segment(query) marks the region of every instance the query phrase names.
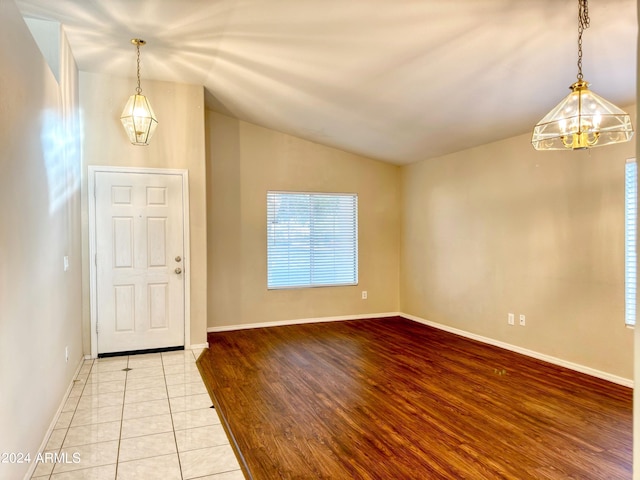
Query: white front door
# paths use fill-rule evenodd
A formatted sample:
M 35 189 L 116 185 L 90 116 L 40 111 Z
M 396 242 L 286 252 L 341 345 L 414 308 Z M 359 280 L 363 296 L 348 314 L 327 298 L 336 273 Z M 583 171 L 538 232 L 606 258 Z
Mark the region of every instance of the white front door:
M 184 280 L 183 199 L 182 176 L 174 174 L 95 172 L 96 285 L 98 354 L 180 346 L 184 346 L 185 299 Z

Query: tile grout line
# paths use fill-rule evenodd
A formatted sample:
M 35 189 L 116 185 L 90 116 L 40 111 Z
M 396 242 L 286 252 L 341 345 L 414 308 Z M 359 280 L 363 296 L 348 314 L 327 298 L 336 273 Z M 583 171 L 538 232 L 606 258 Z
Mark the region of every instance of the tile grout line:
M 69 435 L 73 420 L 78 411 L 82 401 L 88 397 L 94 395 L 84 395 L 94 393 L 87 390 L 87 386 L 91 382 L 92 388 L 96 388 L 95 395 L 96 399 L 101 394 L 100 389 L 101 381 L 90 382 L 91 374 L 98 375 L 98 364 L 97 360 L 92 359 L 87 365 L 91 365 L 86 373 L 79 373 L 74 380 L 78 381 L 78 377 L 87 376 L 81 380 L 83 383 L 79 395 L 72 397 L 70 395 L 64 400 L 77 399 L 77 403 L 70 412 L 71 416 L 70 420 L 67 426 L 59 428 L 65 432 L 59 448 L 55 450 L 60 454 L 64 448 L 64 443 L 67 439 Z M 166 380 L 166 375 L 165 367 L 176 365 L 192 365 L 195 357 L 191 351 L 190 361 L 186 363 L 181 362 L 165 364 L 165 358 L 160 354 L 160 361 L 162 369 L 162 381 L 164 385 L 164 390 L 167 396 L 166 401 L 169 408 L 169 413 L 171 416 L 173 437 L 179 464 L 181 478 L 185 478 L 182 469 L 182 463 L 177 443 L 177 434 L 173 417 L 174 412 L 170 402 L 169 391 L 169 387 Z M 129 380 L 128 371 L 125 369 L 124 386 L 121 396 L 122 402 L 120 410 L 120 423 L 117 441 L 118 441 L 117 453 L 115 461 L 115 472 L 116 478 L 119 468 L 124 417 L 125 400 L 129 384 Z M 56 473 L 54 468 L 51 472 L 42 477 L 42 480 L 47 479 L 51 480 Z M 79 471 L 102 467 L 102 465 L 94 465 L 72 471 Z M 90 406 L 81 410 L 96 411 L 101 407 L 97 406 Z M 130 357 L 128 357 L 124 368 L 130 368 Z M 94 443 L 98 443 L 99 438 L 94 442 L 84 443 L 78 446 L 90 445 Z M 107 392 L 106 394 L 116 394 L 119 392 Z M 186 380 L 183 383 L 185 386 L 189 384 Z M 78 425 L 78 429 L 86 425 Z M 114 372 L 118 370 L 122 371 L 124 369 L 115 369 Z M 96 425 L 106 422 L 97 422 Z M 114 465 L 111 462 L 105 465 Z M 94 425 L 90 422 L 87 426 Z M 184 395 L 184 399 L 190 396 Z
M 56 450 L 60 455 L 64 447 L 64 443 L 68 437 L 73 420 L 79 408 L 81 401 L 85 398 L 85 393 L 93 393 L 86 390 L 90 378 L 92 373 L 99 374 L 97 371 L 98 361 L 92 359 L 88 365 L 90 365 L 89 371 L 85 373 L 79 373 L 74 380 L 77 381 L 78 377 L 86 375 L 86 379 L 82 379 L 83 384 L 80 393 L 77 397 L 78 401 L 71 412 L 71 418 L 68 426 L 61 428 L 65 433 L 59 448 Z M 178 460 L 181 478 L 184 479 L 184 474 L 179 449 L 177 443 L 177 432 L 175 428 L 175 424 L 173 418 L 173 413 L 181 413 L 179 412 L 174 412 L 170 402 L 169 391 L 168 385 L 166 379 L 166 375 L 165 366 L 172 366 L 174 363 L 165 364 L 165 358 L 161 355 L 162 376 L 164 384 L 164 389 L 167 395 L 167 403 L 171 417 L 173 438 L 176 449 L 176 453 Z M 122 393 L 122 406 L 120 410 L 120 425 L 118 437 L 118 444 L 117 453 L 115 461 L 115 479 L 117 479 L 120 461 L 119 460 L 122 445 L 122 433 L 123 429 L 125 401 L 129 379 L 127 370 L 125 370 L 124 387 Z M 91 383 L 92 387 L 97 389 L 95 393 L 96 396 L 101 395 L 100 390 L 100 380 Z M 42 479 L 53 479 L 56 474 L 54 465 L 54 469 Z M 101 467 L 104 465 L 96 465 L 80 469 L 72 471 L 88 470 Z M 232 469 L 219 472 L 215 475 L 232 472 L 239 469 Z M 124 368 L 129 368 L 130 357 L 128 357 Z M 185 386 L 195 382 L 187 382 L 186 379 L 183 383 Z M 73 398 L 70 393 L 65 402 Z M 97 411 L 98 407 L 92 407 L 88 409 Z M 185 391 L 184 398 L 190 397 Z M 195 360 L 195 355 L 191 352 L 191 353 Z M 190 365 L 194 362 L 187 362 Z M 105 422 L 98 422 L 97 425 Z M 89 445 L 97 442 L 92 442 L 87 445 Z M 114 465 L 110 463 L 105 465 Z M 85 425 L 80 425 L 79 428 Z M 85 444 L 79 445 L 84 446 Z M 94 425 L 90 423 L 89 425 Z
M 181 460 L 178 448 L 177 441 L 176 431 L 173 417 L 173 413 L 169 396 L 168 385 L 167 387 L 164 357 L 161 353 L 161 360 L 163 372 L 163 377 L 166 391 L 167 395 L 167 400 L 172 426 L 172 431 L 175 444 L 176 448 L 176 456 L 177 456 L 180 473 L 180 479 L 184 480 L 184 477 Z
M 120 418 L 120 426 L 118 438 L 118 446 L 116 458 L 115 469 L 115 473 L 114 480 L 117 480 L 118 475 L 119 459 L 121 445 L 122 435 L 122 431 L 124 420 L 124 411 L 125 401 L 127 389 L 127 383 L 129 371 L 129 366 L 130 356 L 127 356 L 127 360 L 125 369 L 125 383 L 122 395 L 122 406 Z
M 76 404 L 70 412 L 71 416 L 69 423 L 66 427 L 63 427 L 59 430 L 64 430 L 64 436 L 61 441 L 60 446 L 56 451 L 61 454 L 64 448 L 64 442 L 69 438 L 69 435 L 73 420 L 78 411 L 82 401 L 88 397 L 92 392 L 86 389 L 92 374 L 99 375 L 97 360 L 93 359 L 85 362 L 87 363 L 82 367 L 89 366 L 89 370 L 85 373 L 79 373 L 74 380 L 77 381 L 79 377 L 86 376 L 82 381 L 83 382 L 78 396 L 67 396 L 64 402 L 77 398 Z M 192 361 L 186 363 L 178 362 L 170 362 L 166 365 L 164 356 L 160 354 L 160 361 L 162 369 L 162 377 L 164 385 L 164 389 L 167 396 L 167 403 L 171 417 L 173 437 L 179 466 L 181 479 L 185 478 L 179 450 L 177 443 L 177 433 L 174 421 L 173 414 L 182 412 L 174 412 L 170 401 L 169 392 L 169 386 L 166 379 L 167 374 L 165 368 L 175 365 L 192 365 L 197 359 L 192 351 L 188 358 Z M 125 400 L 129 385 L 129 380 L 128 371 L 125 369 L 124 386 L 121 395 L 122 401 L 122 405 L 120 409 L 120 426 L 117 439 L 118 443 L 115 464 L 109 463 L 105 465 L 114 465 L 115 469 L 114 475 L 116 480 L 118 475 L 120 460 L 119 461 L 122 445 L 122 436 L 124 417 Z M 95 394 L 96 396 L 102 395 L 100 388 L 101 382 L 99 380 L 95 382 L 91 382 L 92 388 L 96 388 Z M 53 480 L 54 476 L 63 472 L 55 473 L 55 465 L 51 472 L 43 477 L 35 477 L 37 478 Z M 70 471 L 71 472 L 89 470 L 102 467 L 103 465 L 95 465 Z M 232 469 L 214 473 L 215 475 L 233 472 L 237 470 L 242 471 L 241 469 Z M 194 381 L 188 382 L 186 377 L 182 383 L 185 387 L 190 384 L 199 383 Z M 96 411 L 101 407 L 98 406 L 92 406 L 86 409 Z M 128 357 L 124 368 L 130 368 L 130 357 Z M 97 443 L 99 439 L 88 444 L 83 444 L 78 446 L 89 445 L 93 443 Z M 187 395 L 185 391 L 184 399 L 197 394 Z M 79 429 L 85 425 L 79 425 Z M 97 425 L 105 422 L 98 422 Z M 115 371 L 124 369 L 116 369 Z M 185 413 L 190 410 L 188 408 Z M 89 425 L 95 425 L 91 423 Z

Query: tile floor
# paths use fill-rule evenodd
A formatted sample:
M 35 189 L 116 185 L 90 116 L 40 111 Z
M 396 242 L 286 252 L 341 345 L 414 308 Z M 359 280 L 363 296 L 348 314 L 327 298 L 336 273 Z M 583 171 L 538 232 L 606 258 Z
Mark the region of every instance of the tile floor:
M 32 479 L 145 480 L 149 479 L 178 480 L 244 480 L 244 477 L 215 410 L 210 408 L 212 404 L 195 363 L 199 351 L 185 351 L 85 360 L 45 449 L 45 453 L 57 454 L 57 462 L 52 455 L 42 457 L 50 461 L 38 464 Z

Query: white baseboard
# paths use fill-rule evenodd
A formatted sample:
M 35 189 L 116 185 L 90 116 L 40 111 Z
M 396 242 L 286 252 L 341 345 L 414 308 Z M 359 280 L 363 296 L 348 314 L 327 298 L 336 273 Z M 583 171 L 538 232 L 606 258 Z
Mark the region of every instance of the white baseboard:
M 86 356 L 80 358 L 80 361 L 72 378 L 72 379 L 65 393 L 62 398 L 61 402 L 47 430 L 39 447 L 38 452 L 43 452 L 50 436 L 53 431 L 56 424 L 63 409 L 67 399 L 74 385 L 74 381 L 77 377 L 84 363 Z M 37 466 L 37 462 L 30 462 L 30 467 L 26 473 L 23 480 L 30 480 Z
M 452 327 L 427 320 L 410 314 L 400 313 L 399 315 L 410 320 L 467 338 L 525 355 L 540 360 L 598 378 L 602 379 L 627 387 L 634 388 L 634 380 L 621 377 L 568 361 L 531 350 L 472 333 Z
M 388 312 L 386 313 L 379 313 L 363 314 L 343 316 L 324 317 L 286 320 L 260 323 L 234 325 L 210 327 L 206 328 L 208 333 L 215 332 L 220 332 L 240 330 L 281 326 L 296 325 L 312 323 L 318 323 L 342 321 L 389 317 L 402 315 L 397 312 Z

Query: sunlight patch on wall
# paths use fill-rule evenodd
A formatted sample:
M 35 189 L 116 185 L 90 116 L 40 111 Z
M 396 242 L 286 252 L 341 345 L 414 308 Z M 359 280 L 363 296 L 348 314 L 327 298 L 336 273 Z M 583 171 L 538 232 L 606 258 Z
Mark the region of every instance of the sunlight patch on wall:
M 41 141 L 47 177 L 49 193 L 49 213 L 52 214 L 64 206 L 66 202 L 80 187 L 79 165 L 73 165 L 73 160 L 79 158 L 78 129 L 71 118 L 65 123 L 58 113 L 53 111 L 44 111 L 42 121 Z

